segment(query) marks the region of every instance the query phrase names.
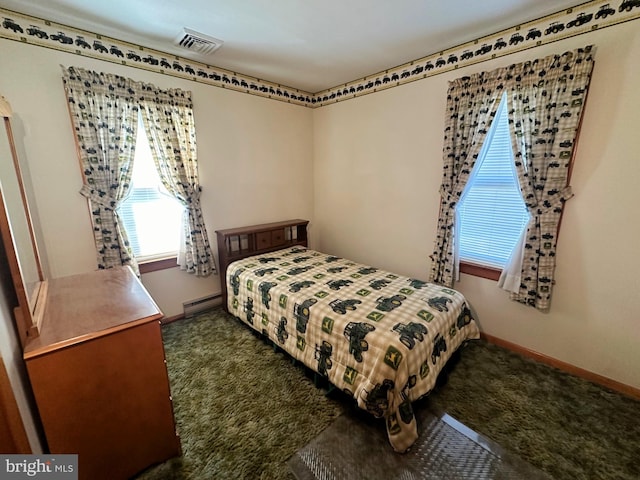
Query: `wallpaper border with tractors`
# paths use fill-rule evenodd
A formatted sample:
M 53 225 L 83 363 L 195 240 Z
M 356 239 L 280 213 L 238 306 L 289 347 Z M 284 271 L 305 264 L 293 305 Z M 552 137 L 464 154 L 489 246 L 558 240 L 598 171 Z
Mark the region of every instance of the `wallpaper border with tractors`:
M 368 76 L 315 93 L 305 91 L 239 73 L 109 37 L 0 8 L 1 24 L 0 37 L 42 47 L 49 48 L 182 78 L 209 85 L 313 108 L 347 100 L 380 91 L 484 61 L 640 18 L 640 0 L 595 0 L 456 46 Z

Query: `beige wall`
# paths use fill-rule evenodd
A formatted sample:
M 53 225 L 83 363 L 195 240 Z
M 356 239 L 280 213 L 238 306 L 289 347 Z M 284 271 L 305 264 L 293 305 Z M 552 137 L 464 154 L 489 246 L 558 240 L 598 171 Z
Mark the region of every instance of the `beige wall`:
M 631 22 L 418 81 L 407 85 L 314 110 L 314 141 L 315 219 L 319 249 L 423 279 L 427 279 L 438 213 L 438 190 L 441 179 L 442 140 L 447 82 L 457 77 L 592 44 L 597 46 L 595 70 L 585 112 L 572 181 L 575 197 L 567 203 L 559 241 L 557 275 L 551 312 L 546 315 L 508 300 L 508 294 L 498 289 L 495 282 L 465 275 L 457 285 L 477 310 L 482 329 L 490 334 L 632 386 L 640 387 L 640 280 L 640 257 L 637 253 L 640 221 L 637 211 L 640 200 L 639 178 L 640 142 L 638 112 L 640 108 L 640 30 L 637 22 Z
M 212 246 L 216 250 L 215 229 L 292 218 L 311 218 L 313 198 L 312 163 L 312 111 L 307 108 L 231 91 L 173 77 L 0 39 L 0 50 L 4 67 L 0 82 L 0 91 L 12 104 L 18 139 L 27 159 L 30 178 L 34 188 L 40 238 L 51 277 L 58 277 L 94 270 L 96 262 L 87 203 L 78 192 L 82 181 L 61 79 L 61 65 L 82 67 L 121 75 L 167 88 L 192 90 L 197 131 L 203 212 Z M 143 275 L 143 282 L 166 315 L 171 316 L 182 313 L 182 302 L 219 292 L 219 277 L 197 278 L 176 268 Z

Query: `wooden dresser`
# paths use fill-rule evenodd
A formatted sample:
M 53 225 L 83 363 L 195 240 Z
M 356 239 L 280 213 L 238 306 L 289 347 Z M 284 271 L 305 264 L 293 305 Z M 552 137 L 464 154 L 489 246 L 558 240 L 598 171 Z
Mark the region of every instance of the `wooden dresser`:
M 150 466 L 180 454 L 180 443 L 176 431 L 160 326 L 161 311 L 128 266 L 62 278 L 49 280 L 46 308 L 39 336 L 28 341 L 24 351 L 25 360 L 50 453 L 78 454 L 80 479 L 126 479 Z

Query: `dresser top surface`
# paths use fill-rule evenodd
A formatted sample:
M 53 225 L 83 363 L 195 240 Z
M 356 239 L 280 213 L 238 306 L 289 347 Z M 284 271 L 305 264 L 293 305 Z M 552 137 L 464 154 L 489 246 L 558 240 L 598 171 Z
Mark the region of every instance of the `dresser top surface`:
M 149 294 L 129 267 L 120 267 L 50 280 L 44 315 L 39 336 L 29 340 L 24 350 L 25 358 L 35 356 L 143 323 L 160 319 L 164 316 Z

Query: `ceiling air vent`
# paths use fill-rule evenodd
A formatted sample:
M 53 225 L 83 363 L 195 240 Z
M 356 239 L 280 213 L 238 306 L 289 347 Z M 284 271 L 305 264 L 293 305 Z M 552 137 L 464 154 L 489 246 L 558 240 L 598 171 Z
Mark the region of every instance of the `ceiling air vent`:
M 223 45 L 223 41 L 195 31 L 187 28 L 184 28 L 182 33 L 176 38 L 175 43 L 177 45 L 193 52 L 205 55 L 210 55 Z

